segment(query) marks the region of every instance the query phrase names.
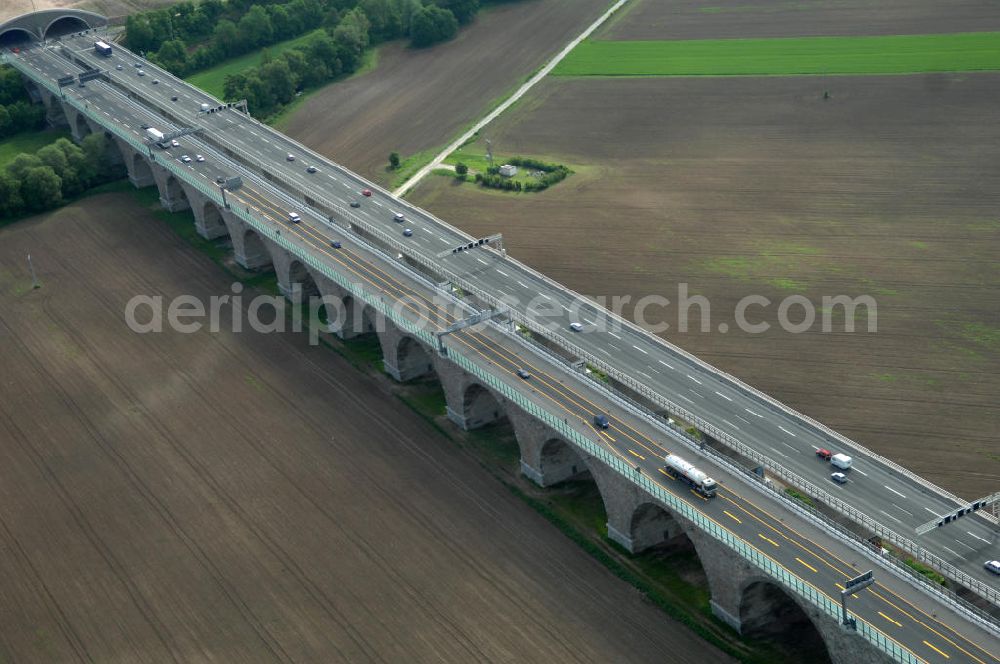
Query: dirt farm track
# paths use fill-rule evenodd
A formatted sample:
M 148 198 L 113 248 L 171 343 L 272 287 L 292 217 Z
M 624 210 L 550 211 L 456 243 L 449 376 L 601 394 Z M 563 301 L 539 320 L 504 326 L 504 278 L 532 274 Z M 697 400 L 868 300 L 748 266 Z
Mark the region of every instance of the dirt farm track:
M 124 303 L 136 293 L 206 296 L 230 292 L 227 275 L 124 195 L 102 195 L 0 232 L 0 662 L 441 662 L 689 662 L 729 660 L 653 608 L 494 480 L 476 463 L 371 379 L 329 349 L 308 347 L 303 336 L 218 333 L 136 335 L 123 324 Z M 24 257 L 30 250 L 44 285 L 32 291 Z

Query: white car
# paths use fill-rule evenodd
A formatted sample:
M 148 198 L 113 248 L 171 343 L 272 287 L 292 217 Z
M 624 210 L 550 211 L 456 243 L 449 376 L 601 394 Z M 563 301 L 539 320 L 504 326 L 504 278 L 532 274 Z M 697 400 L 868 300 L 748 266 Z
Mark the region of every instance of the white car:
M 180 146 L 179 142 L 175 139 L 171 141 L 171 146 L 174 147 L 178 147 Z
M 394 221 L 398 222 L 402 222 L 405 221 L 405 217 L 403 213 L 398 212 L 394 212 Z
M 582 324 L 578 322 L 572 322 L 569 326 L 572 331 L 576 332 L 580 332 L 584 329 L 583 328 Z
M 1000 575 L 1000 561 L 996 560 L 990 560 L 985 563 L 984 566 L 985 569 L 993 574 Z
M 196 154 L 195 161 L 196 161 L 200 163 L 205 162 L 205 157 L 202 155 L 198 154 L 197 156 Z
M 839 472 L 835 472 L 831 474 L 831 480 L 839 484 L 843 484 L 847 483 L 848 479 L 844 473 Z
M 193 160 L 187 155 L 183 155 L 180 157 L 180 161 L 184 163 L 189 163 Z

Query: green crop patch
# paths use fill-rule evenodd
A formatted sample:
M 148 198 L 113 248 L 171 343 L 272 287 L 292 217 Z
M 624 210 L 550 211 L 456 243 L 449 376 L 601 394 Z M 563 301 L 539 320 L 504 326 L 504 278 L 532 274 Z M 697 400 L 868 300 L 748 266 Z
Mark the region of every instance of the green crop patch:
M 700 76 L 863 74 L 899 74 L 933 72 L 983 71 L 1000 70 L 1000 32 L 858 37 L 830 37 L 661 41 L 585 41 L 575 48 L 555 69 L 553 74 L 559 76 Z

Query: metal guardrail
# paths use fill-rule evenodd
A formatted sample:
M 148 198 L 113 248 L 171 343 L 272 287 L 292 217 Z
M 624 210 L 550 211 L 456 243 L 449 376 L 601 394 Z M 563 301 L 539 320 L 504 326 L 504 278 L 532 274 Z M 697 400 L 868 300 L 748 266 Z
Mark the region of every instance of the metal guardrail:
M 546 424 L 589 456 L 597 459 L 674 511 L 690 521 L 714 539 L 722 543 L 769 576 L 790 589 L 829 617 L 840 622 L 841 609 L 838 601 L 792 573 L 777 562 L 689 504 L 670 493 L 649 478 L 637 467 L 627 462 L 600 443 L 596 443 L 561 418 L 553 415 L 535 404 L 520 391 L 450 347 L 447 354 L 451 360 L 523 410 Z M 854 615 L 858 634 L 872 645 L 899 662 L 915 664 L 923 661 L 908 649 L 882 632 L 859 616 Z
M 589 455 L 597 458 L 697 525 L 711 536 L 725 544 L 768 574 L 789 587 L 833 618 L 839 620 L 840 607 L 838 602 L 791 573 L 775 561 L 645 477 L 639 469 L 627 463 L 548 412 L 540 408 L 495 375 L 473 363 L 450 347 L 449 358 L 519 406 L 559 432 Z M 262 235 L 283 248 L 294 253 L 313 268 L 371 306 L 404 330 L 434 348 L 438 339 L 430 331 L 400 315 L 380 294 L 371 292 L 341 274 L 300 246 L 284 237 L 269 222 L 257 219 L 248 209 L 235 205 L 229 209 Z M 920 662 L 918 657 L 856 615 L 859 633 L 871 643 L 900 662 Z M 99 115 L 71 96 L 63 100 L 141 152 L 148 150 L 145 142 L 113 123 L 105 124 Z M 221 194 L 216 188 L 199 180 L 170 160 L 156 160 L 158 164 L 170 171 L 180 180 L 192 186 L 218 205 L 223 205 Z M 501 301 L 473 286 L 456 275 L 447 275 L 453 282 L 467 289 L 481 300 L 509 310 Z M 12 59 L 4 54 L 0 58 L 34 80 L 33 71 L 17 59 Z M 58 86 L 44 77 L 39 83 L 59 97 Z M 531 321 L 516 312 L 510 314 L 531 329 L 536 326 Z M 437 271 L 437 266 L 427 266 Z
M 806 505 L 774 487 L 750 469 L 742 466 L 713 448 L 703 444 L 679 425 L 668 420 L 597 379 L 591 379 L 592 387 L 608 399 L 634 414 L 651 426 L 683 444 L 693 453 L 727 470 L 735 476 L 744 478 L 751 487 L 768 498 L 776 501 L 832 536 L 841 539 L 856 552 L 863 554 L 919 591 L 929 594 L 996 636 L 1000 639 L 1000 620 L 965 600 L 952 591 L 932 582 L 897 558 L 878 555 L 867 540 L 819 511 Z M 560 357 L 544 346 L 515 332 L 513 338 L 532 352 L 546 356 L 550 362 L 563 365 L 566 370 L 572 370 L 573 366 L 566 358 Z M 494 328 L 505 333 L 504 325 L 494 322 Z

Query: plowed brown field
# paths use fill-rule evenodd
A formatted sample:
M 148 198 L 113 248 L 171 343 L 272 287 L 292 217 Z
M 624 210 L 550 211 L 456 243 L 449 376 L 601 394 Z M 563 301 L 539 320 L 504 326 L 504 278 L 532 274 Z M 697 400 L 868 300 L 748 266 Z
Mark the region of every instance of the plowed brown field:
M 990 31 L 1000 29 L 1000 14 L 991 0 L 953 0 L 944 4 L 933 0 L 827 0 L 812 2 L 785 0 L 715 0 L 710 4 L 697 0 L 636 0 L 626 5 L 626 10 L 599 32 L 594 38 L 617 40 L 651 40 L 876 35 L 913 34 Z
M 412 200 L 477 236 L 500 231 L 511 254 L 582 293 L 593 295 L 663 295 L 676 303 L 678 282 L 711 299 L 712 332 L 678 332 L 676 308 L 670 309 L 668 339 L 968 499 L 994 491 L 1000 479 L 1000 181 L 1000 126 L 995 121 L 1000 75 L 841 77 L 583 80 L 549 79 L 487 129 L 497 155 L 535 155 L 574 166 L 578 173 L 542 194 L 502 194 L 432 176 L 417 189 Z M 821 315 L 821 296 L 871 294 L 878 303 L 878 332 L 838 333 L 789 334 L 778 329 L 775 311 L 781 299 L 796 292 L 807 296 Z M 773 328 L 760 336 L 735 330 L 733 312 L 739 298 L 761 293 L 775 303 L 759 317 Z M 730 325 L 728 334 L 717 331 L 719 321 Z
M 124 324 L 124 305 L 134 294 L 207 296 L 229 293 L 229 278 L 126 196 L 104 195 L 0 231 L 0 599 L 0 662 L 118 661 L 325 662 L 622 661 L 729 661 L 647 603 L 488 475 L 484 469 L 390 396 L 384 386 L 327 349 L 308 347 L 302 335 L 131 333 Z M 32 291 L 24 257 L 30 251 L 44 287 Z
M 462 29 L 456 39 L 429 49 L 413 50 L 398 42 L 381 47 L 378 66 L 371 72 L 328 87 L 312 96 L 281 127 L 289 135 L 368 178 L 384 184 L 392 178 L 385 170 L 390 152 L 396 151 L 404 156 L 442 146 L 486 112 L 561 49 L 607 9 L 608 0 L 531 0 L 500 4 L 480 13 L 473 24 Z

